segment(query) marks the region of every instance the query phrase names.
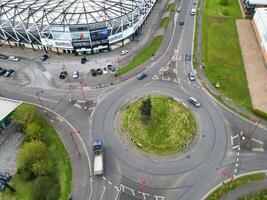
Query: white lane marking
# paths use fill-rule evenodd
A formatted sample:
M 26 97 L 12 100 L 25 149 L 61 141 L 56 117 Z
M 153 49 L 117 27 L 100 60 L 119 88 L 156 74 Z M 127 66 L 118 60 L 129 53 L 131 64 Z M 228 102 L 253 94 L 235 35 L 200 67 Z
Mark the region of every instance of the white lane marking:
M 264 152 L 264 149 L 262 148 L 252 148 L 252 151 L 260 152 Z
M 93 115 L 95 110 L 95 106 L 93 110 L 91 113 L 90 117 L 92 118 Z
M 169 81 L 170 81 L 170 78 L 169 77 L 165 78 L 166 77 L 162 76 L 162 80 Z
M 144 192 L 138 191 L 136 192 L 142 195 L 142 199 L 145 200 L 146 200 L 146 196 L 150 196 L 150 194 Z
M 252 142 L 253 141 L 259 144 L 263 145 L 263 141 L 259 140 L 255 138 L 252 138 Z
M 109 181 L 108 180 L 108 184 L 112 185 L 113 184 Z
M 63 122 L 63 118 L 62 120 L 61 118 L 57 116 L 56 119 L 60 121 L 61 122 Z
M 180 54 L 179 61 L 180 61 L 182 57 Z
M 116 194 L 115 200 L 119 200 L 118 199 L 120 193 L 120 190 L 118 190 L 117 195 Z
M 178 81 L 178 80 L 174 78 L 173 80 L 176 84 Z
M 80 109 L 82 108 L 81 105 L 80 105 L 76 103 L 75 102 L 74 106 Z
M 154 80 L 158 80 L 159 79 L 157 75 L 155 75 L 151 78 Z
M 106 191 L 106 187 L 104 185 L 103 190 L 103 191 L 100 198 L 102 200 L 105 192 Z
M 237 146 L 233 146 L 232 149 L 240 148 L 238 144 Z
M 154 195 L 155 199 L 158 200 L 164 200 L 165 198 L 166 197 Z
M 118 187 L 116 186 L 113 187 L 118 191 L 120 191 Z
M 126 189 L 132 192 L 132 195 L 135 196 L 134 190 L 122 184 L 120 184 L 120 190 L 123 192 L 125 192 L 125 188 Z
M 88 111 L 89 111 L 95 108 L 96 107 L 91 107 L 93 108 L 89 108 Z
M 77 100 L 77 103 L 85 103 L 85 101 L 83 100 Z
M 103 176 L 102 179 L 106 180 L 106 177 Z
M 231 143 L 232 147 L 234 143 L 234 139 L 240 136 L 238 135 L 234 135 L 236 136 L 231 136 Z
M 187 104 L 183 102 L 183 104 L 187 109 L 188 107 L 188 105 Z

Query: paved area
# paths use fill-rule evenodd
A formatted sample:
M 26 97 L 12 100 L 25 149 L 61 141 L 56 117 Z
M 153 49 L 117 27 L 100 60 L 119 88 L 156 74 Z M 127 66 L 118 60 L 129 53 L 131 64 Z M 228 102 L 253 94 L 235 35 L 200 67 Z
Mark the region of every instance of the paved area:
M 6 131 L 2 132 L 4 133 L 0 135 L 0 171 L 4 171 L 9 173 L 11 174 L 15 174 L 17 170 L 16 166 L 16 156 L 18 148 L 20 145 L 24 137 L 24 136 L 21 132 L 16 129 L 16 125 L 15 124 L 11 124 Z
M 247 75 L 248 85 L 252 102 L 254 108 L 267 112 L 267 70 L 265 67 L 264 62 L 261 51 L 259 46 L 250 20 L 237 20 L 236 23 L 239 36 L 239 39 L 243 57 L 245 70 Z

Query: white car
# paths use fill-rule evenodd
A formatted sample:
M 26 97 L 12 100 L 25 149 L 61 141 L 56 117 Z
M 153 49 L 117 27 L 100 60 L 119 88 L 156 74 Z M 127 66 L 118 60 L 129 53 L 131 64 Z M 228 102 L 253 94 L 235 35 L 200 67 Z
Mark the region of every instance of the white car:
M 107 68 L 103 68 L 103 73 L 104 75 L 108 74 Z
M 191 9 L 191 14 L 192 16 L 196 14 L 196 9 L 192 8 L 194 9 Z
M 120 56 L 121 54 L 122 56 L 128 54 L 128 50 L 123 50 L 120 52 Z
M 75 79 L 79 78 L 79 71 L 74 71 L 73 74 L 73 78 Z
M 9 58 L 7 58 L 11 61 L 19 62 L 17 61 L 19 61 L 19 57 L 13 56 L 9 56 Z

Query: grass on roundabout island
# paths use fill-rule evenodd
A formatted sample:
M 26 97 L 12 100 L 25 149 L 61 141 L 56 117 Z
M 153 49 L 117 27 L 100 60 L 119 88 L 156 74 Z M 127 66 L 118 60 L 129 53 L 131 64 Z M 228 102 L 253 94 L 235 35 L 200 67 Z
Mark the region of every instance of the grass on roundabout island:
M 194 137 L 197 129 L 195 120 L 192 113 L 186 108 L 177 102 L 173 99 L 169 97 L 157 95 L 151 95 L 152 109 L 150 122 L 146 125 L 141 120 L 140 108 L 142 101 L 149 97 L 144 97 L 139 99 L 130 105 L 123 109 L 121 117 L 121 124 L 123 132 L 129 134 L 132 139 L 145 151 L 150 153 L 161 154 L 168 154 L 175 153 L 183 149 L 185 145 L 190 143 Z

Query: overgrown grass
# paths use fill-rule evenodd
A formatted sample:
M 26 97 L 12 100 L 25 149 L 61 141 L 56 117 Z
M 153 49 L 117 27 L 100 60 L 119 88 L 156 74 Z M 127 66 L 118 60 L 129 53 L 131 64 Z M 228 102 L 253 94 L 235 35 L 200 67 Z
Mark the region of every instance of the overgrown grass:
M 154 38 L 150 44 L 135 57 L 132 60 L 129 64 L 121 68 L 116 72 L 116 76 L 118 76 L 126 73 L 133 69 L 142 64 L 146 61 L 150 59 L 156 52 L 157 50 L 160 46 L 163 40 L 163 36 L 158 36 Z
M 238 200 L 266 200 L 267 198 L 267 189 L 261 189 L 261 190 L 254 192 L 248 194 L 244 196 L 238 198 Z
M 170 19 L 169 17 L 164 17 L 166 18 L 161 19 L 160 23 L 160 27 L 163 28 L 167 29 L 168 25 L 169 25 Z
M 186 144 L 190 143 L 194 137 L 196 133 L 196 124 L 194 118 L 192 114 L 188 109 L 181 105 L 171 98 L 164 96 L 153 95 L 150 96 L 152 103 L 152 113 L 150 122 L 146 126 L 143 122 L 141 118 L 140 107 L 142 102 L 146 97 L 140 99 L 125 108 L 122 113 L 122 127 L 123 131 L 129 134 L 133 138 L 136 143 L 141 144 L 143 150 L 153 153 L 162 154 L 174 153 L 184 148 Z
M 233 0 L 229 0 L 229 6 L 220 6 L 219 1 L 207 0 L 205 2 L 205 6 L 203 16 L 203 60 L 205 64 L 205 71 L 206 75 L 212 84 L 215 85 L 218 81 L 222 87 L 219 88 L 225 96 L 232 100 L 237 104 L 250 110 L 252 109 L 251 100 L 247 84 L 247 81 L 242 58 L 236 26 L 235 20 L 241 17 L 240 9 L 237 1 Z M 226 8 L 230 16 L 222 15 L 224 14 Z
M 229 182 L 219 188 L 206 198 L 206 200 L 217 200 L 219 199 L 232 190 L 233 190 L 238 187 L 245 184 L 249 183 L 253 181 L 260 181 L 264 179 L 265 177 L 266 176 L 262 173 L 257 173 L 259 174 L 255 174 L 242 177 Z
M 65 148 L 59 137 L 53 128 L 45 118 L 41 114 L 37 122 L 43 129 L 43 133 L 46 139 L 46 143 L 48 147 L 49 157 L 54 161 L 55 167 L 55 174 L 60 181 L 61 191 L 60 200 L 66 200 L 69 195 L 71 190 L 72 172 L 71 166 L 66 149 Z M 30 181 L 23 181 L 19 176 L 15 175 L 11 180 L 10 185 L 16 189 L 17 193 L 11 193 L 7 188 L 4 192 L 0 193 L 0 199 L 4 199 L 11 200 L 15 199 L 24 200 L 30 200 L 32 199 L 31 195 L 32 187 L 34 183 L 34 180 Z
M 166 11 L 170 12 L 174 12 L 175 8 L 175 3 L 171 3 L 170 5 L 169 3 L 166 9 Z

